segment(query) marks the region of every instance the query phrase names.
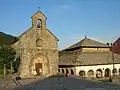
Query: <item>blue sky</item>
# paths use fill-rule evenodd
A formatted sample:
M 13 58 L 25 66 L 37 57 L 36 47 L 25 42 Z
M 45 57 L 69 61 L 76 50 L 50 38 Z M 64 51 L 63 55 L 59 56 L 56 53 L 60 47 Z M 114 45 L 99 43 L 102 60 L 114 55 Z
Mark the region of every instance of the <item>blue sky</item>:
M 59 48 L 62 49 L 67 47 L 79 41 L 84 38 L 84 35 L 87 35 L 87 37 L 92 39 L 101 41 L 102 42 L 111 42 L 115 41 L 119 36 L 120 38 L 120 0 L 0 0 L 0 31 L 17 36 L 24 32 L 26 30 L 30 27 L 31 27 L 31 17 L 34 13 L 38 11 L 38 7 L 40 7 L 40 9 L 47 17 L 47 26 L 50 30 L 52 32 L 59 38 Z

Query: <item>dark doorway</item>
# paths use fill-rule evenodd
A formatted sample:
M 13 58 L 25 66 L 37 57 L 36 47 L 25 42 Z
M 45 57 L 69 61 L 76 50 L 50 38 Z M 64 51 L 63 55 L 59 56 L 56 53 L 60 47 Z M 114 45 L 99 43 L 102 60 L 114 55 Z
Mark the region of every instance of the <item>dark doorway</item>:
M 119 77 L 120 75 L 120 67 L 119 69 Z
M 36 73 L 37 76 L 42 75 L 42 63 L 36 63 L 35 66 L 36 72 L 37 74 Z
M 59 74 L 60 73 L 60 69 L 58 69 Z
M 103 77 L 103 73 L 101 69 L 97 69 L 96 73 L 97 71 L 96 76 L 98 78 L 99 78 Z
M 74 72 L 71 68 L 71 75 L 74 75 Z
M 111 76 L 111 72 L 110 69 L 106 68 L 108 69 L 105 69 L 105 77 L 110 77 Z
M 64 73 L 64 69 L 62 69 L 62 73 Z
M 69 72 L 67 68 L 66 70 L 66 74 L 70 73 Z
M 117 73 L 117 69 L 115 67 L 112 71 L 113 75 L 115 75 L 116 77 Z

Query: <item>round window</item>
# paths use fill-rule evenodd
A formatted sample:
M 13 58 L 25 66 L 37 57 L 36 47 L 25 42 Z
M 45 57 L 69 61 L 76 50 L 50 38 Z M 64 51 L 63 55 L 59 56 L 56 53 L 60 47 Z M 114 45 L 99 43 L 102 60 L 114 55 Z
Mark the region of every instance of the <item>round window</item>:
M 43 40 L 41 39 L 37 39 L 36 41 L 36 45 L 37 47 L 41 47 L 43 44 Z

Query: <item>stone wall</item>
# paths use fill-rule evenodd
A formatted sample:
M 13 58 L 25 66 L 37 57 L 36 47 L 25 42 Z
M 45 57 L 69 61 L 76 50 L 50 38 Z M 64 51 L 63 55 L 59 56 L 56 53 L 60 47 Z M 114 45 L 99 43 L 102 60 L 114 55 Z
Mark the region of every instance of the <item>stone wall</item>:
M 31 75 L 31 71 L 30 69 L 31 65 L 30 63 L 32 59 L 33 61 L 33 57 L 37 56 L 37 58 L 40 57 L 42 57 L 41 54 L 46 58 L 47 61 L 48 59 L 49 74 L 46 76 L 51 75 L 57 74 L 58 66 L 58 40 L 46 27 L 46 17 L 39 11 L 33 16 L 32 17 L 32 27 L 27 30 L 22 34 L 19 36 L 19 40 L 14 44 L 11 46 L 15 48 L 17 53 L 19 53 L 21 61 L 19 72 L 21 77 L 25 78 L 33 76 Z M 36 24 L 37 19 L 41 19 L 42 21 L 42 25 L 41 27 L 43 28 L 37 28 L 36 26 L 37 22 Z

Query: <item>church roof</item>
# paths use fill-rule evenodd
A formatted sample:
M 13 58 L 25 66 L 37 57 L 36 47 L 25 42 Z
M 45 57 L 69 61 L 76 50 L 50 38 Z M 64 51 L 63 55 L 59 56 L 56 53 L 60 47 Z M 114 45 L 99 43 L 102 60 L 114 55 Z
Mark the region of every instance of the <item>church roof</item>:
M 32 30 L 32 27 L 31 27 L 18 36 L 18 39 L 25 34 L 31 30 Z M 46 18 L 47 18 L 39 9 L 31 18 L 38 13 L 40 13 Z M 46 31 L 47 29 L 49 33 L 50 32 L 57 40 L 58 41 L 60 40 L 49 30 L 46 26 Z
M 59 61 L 59 65 L 91 65 L 106 64 L 112 64 L 113 62 L 112 57 L 112 53 L 110 52 L 84 52 L 77 54 L 71 53 L 67 53 L 60 56 Z M 114 63 L 120 63 L 120 55 L 116 54 L 114 54 Z
M 44 14 L 39 10 L 34 14 L 33 14 L 31 18 L 38 13 L 41 13 L 46 19 L 48 18 L 44 15 L 46 14 Z
M 32 27 L 31 27 L 24 32 L 18 36 L 18 39 L 25 34 L 31 30 L 32 30 Z M 58 41 L 60 40 L 49 30 L 46 26 L 46 31 L 47 29 L 49 33 L 50 32 L 57 40 Z
M 32 27 L 31 27 L 18 36 L 18 39 L 25 34 L 31 30 L 32 30 Z
M 94 40 L 90 39 L 86 37 L 85 38 L 78 42 L 67 48 L 67 49 L 71 49 L 83 46 L 88 47 L 107 47 L 109 46 L 105 44 Z M 65 48 L 65 50 L 66 50 L 66 49 Z
M 89 40 L 86 36 L 84 39 L 67 48 L 67 49 L 62 50 L 59 57 L 59 65 L 88 65 L 103 64 L 112 64 L 113 62 L 112 57 L 112 53 L 110 51 L 100 52 L 84 52 L 80 51 L 83 50 L 79 48 L 81 47 L 85 47 L 92 48 L 90 47 L 105 48 L 109 48 L 111 47 L 103 43 L 90 39 Z M 115 63 L 120 63 L 120 55 L 114 54 Z
M 72 65 L 73 65 L 76 60 L 77 59 L 79 55 L 79 51 L 73 52 L 64 52 L 62 51 L 58 54 L 62 53 L 59 57 L 59 65 L 69 65 L 67 64 Z
M 112 44 L 115 45 L 115 43 L 116 43 L 120 42 L 120 37 Z

